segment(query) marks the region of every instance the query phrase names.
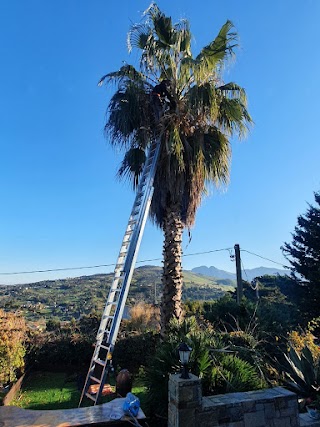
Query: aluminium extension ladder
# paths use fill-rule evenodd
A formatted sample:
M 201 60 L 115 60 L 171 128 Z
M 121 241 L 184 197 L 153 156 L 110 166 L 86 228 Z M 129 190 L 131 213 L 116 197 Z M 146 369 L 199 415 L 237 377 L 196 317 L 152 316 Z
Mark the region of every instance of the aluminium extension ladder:
M 145 163 L 132 209 L 124 236 L 114 272 L 114 278 L 108 296 L 96 338 L 96 342 L 94 351 L 79 403 L 79 408 L 85 396 L 92 401 L 95 406 L 99 402 L 108 373 L 112 370 L 112 355 L 124 309 L 139 248 L 147 218 L 153 194 L 153 184 L 160 148 L 161 138 L 159 138 L 152 143 Z M 90 393 L 90 386 L 99 390 L 94 394 Z

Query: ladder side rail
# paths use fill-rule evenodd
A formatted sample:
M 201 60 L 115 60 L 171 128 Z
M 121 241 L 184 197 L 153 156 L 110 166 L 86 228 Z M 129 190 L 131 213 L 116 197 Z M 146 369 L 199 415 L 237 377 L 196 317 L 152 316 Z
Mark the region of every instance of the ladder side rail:
M 119 302 L 111 325 L 109 338 L 112 345 L 115 343 L 122 318 L 123 313 L 136 261 L 142 238 L 150 207 L 154 189 L 153 184 L 160 148 L 161 138 L 154 142 L 155 150 L 151 166 L 149 173 L 147 187 L 143 199 L 139 215 L 138 223 L 128 249 L 127 259 L 126 260 L 124 269 L 126 273 L 119 298 Z
M 141 193 L 143 186 L 147 185 L 147 190 L 144 194 L 144 197 L 140 207 L 140 214 L 134 231 L 128 247 L 128 253 L 123 270 L 125 274 L 117 308 L 110 328 L 109 340 L 109 345 L 113 346 L 115 344 L 117 337 L 124 310 L 125 304 L 129 290 L 139 249 L 151 202 L 153 193 L 153 181 L 155 168 L 151 167 L 148 182 L 143 184 L 143 181 L 137 193 L 130 217 L 129 218 L 129 222 Z M 80 404 L 81 404 L 83 397 L 87 392 L 89 388 L 89 380 L 95 359 L 99 351 L 97 344 L 102 341 L 101 334 L 103 337 L 104 329 L 104 324 L 107 322 L 103 318 L 109 315 L 111 306 L 107 309 L 109 298 L 112 291 L 112 286 L 111 286 L 107 302 L 98 331 L 96 341 L 96 347 L 91 360 L 90 366 L 80 400 Z M 101 383 L 99 387 L 99 391 L 96 393 L 95 404 L 97 403 L 103 390 L 106 374 L 106 367 L 105 365 L 101 377 Z M 152 166 L 157 163 L 153 160 L 157 160 L 159 149 L 154 154 L 157 158 L 153 159 Z M 117 264 L 119 264 L 119 256 Z
M 114 277 L 100 324 L 97 335 L 95 348 L 82 392 L 79 405 L 80 406 L 84 396 L 89 389 L 90 377 L 95 365 L 102 339 L 107 324 L 112 302 L 114 301 L 115 289 L 117 289 L 118 284 L 122 279 L 122 284 L 116 310 L 111 323 L 109 337 L 109 349 L 113 346 L 116 341 L 132 277 L 139 249 L 150 207 L 153 193 L 153 184 L 161 143 L 160 138 L 152 143 L 142 174 L 126 231 L 122 243 L 114 273 Z M 108 367 L 108 362 L 107 359 L 101 375 L 101 381 L 99 389 L 95 399 L 93 398 L 95 405 L 97 403 L 102 392 Z M 125 256 L 120 254 L 123 253 L 122 249 L 129 240 Z M 124 265 L 122 271 L 119 265 Z M 130 221 L 134 221 L 134 223 L 129 225 Z M 134 219 L 138 213 L 138 219 Z M 136 210 L 139 206 L 139 211 Z
M 114 273 L 114 278 L 110 288 L 107 300 L 100 325 L 97 334 L 96 341 L 99 341 L 99 338 L 106 322 L 106 318 L 110 313 L 111 307 L 110 303 L 114 301 L 115 290 L 120 279 L 121 274 L 121 270 L 118 266 L 123 258 L 120 254 L 125 241 L 127 243 L 126 237 L 128 236 L 128 232 L 131 231 L 131 238 L 128 244 L 127 253 L 129 253 L 131 249 L 135 244 L 134 234 L 138 227 L 140 222 L 138 218 L 134 228 L 130 229 L 128 225 L 123 238 Z M 153 183 L 156 162 L 159 154 L 160 143 L 159 139 L 154 142 L 150 148 L 150 150 L 155 149 L 150 170 L 151 171 L 147 171 L 149 156 L 147 158 L 142 174 L 138 189 L 130 216 L 129 217 L 129 222 L 135 217 L 134 213 L 144 187 L 149 188 Z M 144 192 L 144 197 L 140 204 L 140 217 L 145 208 L 144 206 L 146 202 L 146 192 Z M 127 261 L 128 257 L 126 257 L 123 270 L 125 274 L 127 270 L 126 266 L 128 265 Z
M 141 225 L 140 231 L 137 236 L 136 246 L 135 246 L 130 257 L 131 266 L 130 267 L 123 286 L 121 291 L 120 300 L 118 305 L 116 309 L 114 320 L 111 327 L 110 335 L 111 339 L 110 342 L 113 346 L 117 338 L 118 333 L 124 310 L 126 301 L 130 286 L 131 281 L 133 274 L 136 261 L 142 238 L 150 207 L 153 191 L 152 191 L 145 210 Z

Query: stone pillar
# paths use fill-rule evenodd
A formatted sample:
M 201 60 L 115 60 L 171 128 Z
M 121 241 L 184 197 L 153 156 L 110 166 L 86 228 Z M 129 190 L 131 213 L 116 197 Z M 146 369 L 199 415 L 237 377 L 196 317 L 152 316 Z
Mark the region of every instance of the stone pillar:
M 169 395 L 168 418 L 168 427 L 196 427 L 196 411 L 201 407 L 202 401 L 202 397 L 201 384 L 200 380 L 197 376 L 190 374 L 190 379 L 181 379 L 179 373 L 174 375 L 170 375 L 169 382 Z

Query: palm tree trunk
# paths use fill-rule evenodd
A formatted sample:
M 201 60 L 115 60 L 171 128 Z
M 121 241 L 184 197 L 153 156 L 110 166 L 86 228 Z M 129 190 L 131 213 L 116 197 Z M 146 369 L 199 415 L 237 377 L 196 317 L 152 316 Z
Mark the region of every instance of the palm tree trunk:
M 182 241 L 183 226 L 178 208 L 174 209 L 171 205 L 167 210 L 163 223 L 164 239 L 163 252 L 164 260 L 162 280 L 163 290 L 161 304 L 161 335 L 164 337 L 168 328 L 168 324 L 173 317 L 178 320 L 182 320 L 182 309 L 181 305 L 182 285 L 183 282 L 181 261 L 182 253 L 181 245 Z

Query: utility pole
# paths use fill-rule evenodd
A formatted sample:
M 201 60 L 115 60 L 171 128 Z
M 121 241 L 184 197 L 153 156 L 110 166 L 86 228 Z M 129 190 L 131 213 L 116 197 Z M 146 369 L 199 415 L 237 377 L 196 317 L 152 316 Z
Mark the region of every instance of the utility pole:
M 235 252 L 236 269 L 237 287 L 237 303 L 240 304 L 243 294 L 243 288 L 241 272 L 240 250 L 240 248 L 239 244 L 235 244 L 234 248 Z

